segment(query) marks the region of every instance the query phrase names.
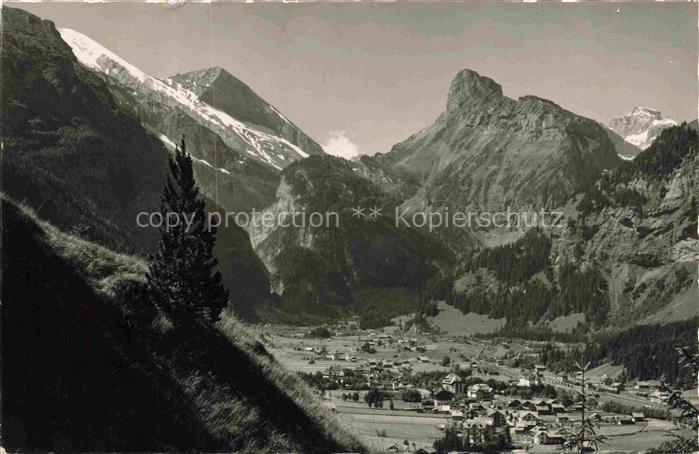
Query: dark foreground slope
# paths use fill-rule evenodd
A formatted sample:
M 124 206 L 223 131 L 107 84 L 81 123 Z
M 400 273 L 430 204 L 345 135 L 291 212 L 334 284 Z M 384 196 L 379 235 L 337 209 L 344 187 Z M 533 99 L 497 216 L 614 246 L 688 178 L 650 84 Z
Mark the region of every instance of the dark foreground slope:
M 278 451 L 323 452 L 363 450 L 357 439 L 343 429 L 317 403 L 296 376 L 286 373 L 236 319 L 225 317 L 215 329 L 193 328 L 185 334 L 172 329 L 168 319 L 137 298 L 125 298 L 129 284 L 143 279 L 145 264 L 132 257 L 116 254 L 95 244 L 66 235 L 5 198 L 2 203 L 2 392 L 3 445 L 10 450 L 144 451 L 167 450 L 247 451 L 251 452 Z

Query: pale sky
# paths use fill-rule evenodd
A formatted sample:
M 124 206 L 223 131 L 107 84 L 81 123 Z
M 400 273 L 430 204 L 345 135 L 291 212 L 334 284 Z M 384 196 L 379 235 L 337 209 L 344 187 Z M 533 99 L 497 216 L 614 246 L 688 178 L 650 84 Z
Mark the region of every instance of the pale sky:
M 449 83 L 459 69 L 470 68 L 499 82 L 509 97 L 531 94 L 551 100 L 572 111 L 605 123 L 639 105 L 660 109 L 664 115 L 679 121 L 697 119 L 697 5 L 689 3 L 543 3 L 535 4 L 495 3 L 265 4 L 261 3 L 189 4 L 179 7 L 139 3 L 68 4 L 64 3 L 25 3 L 12 5 L 86 34 L 147 73 L 162 78 L 178 73 L 220 65 L 239 78 L 325 147 L 339 154 L 388 152 L 392 146 L 430 124 L 444 109 Z

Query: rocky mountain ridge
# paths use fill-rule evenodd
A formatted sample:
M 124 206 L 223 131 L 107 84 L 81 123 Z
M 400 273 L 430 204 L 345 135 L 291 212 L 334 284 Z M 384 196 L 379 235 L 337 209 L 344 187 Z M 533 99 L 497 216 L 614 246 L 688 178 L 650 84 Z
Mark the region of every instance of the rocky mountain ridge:
M 148 211 L 157 205 L 163 182 L 167 152 L 159 140 L 148 134 L 132 116 L 115 101 L 102 79 L 77 62 L 70 48 L 61 38 L 53 23 L 14 8 L 2 8 L 2 131 L 4 144 L 2 174 L 3 189 L 7 194 L 32 206 L 44 217 L 66 231 L 73 231 L 106 245 L 130 251 L 146 249 L 154 244 L 158 232 L 139 228 L 135 222 L 137 212 Z
M 130 248 L 146 253 L 153 235 L 134 235 L 132 209 L 156 208 L 167 154 L 183 132 L 194 159 L 195 173 L 211 211 L 262 209 L 263 216 L 287 212 L 338 211 L 343 228 L 333 230 L 308 227 L 249 227 L 247 233 L 236 226 L 220 230 L 216 251 L 227 287 L 246 290 L 235 294 L 240 314 L 255 317 L 245 303 L 269 296 L 269 277 L 281 297 L 271 309 L 329 318 L 379 306 L 378 301 L 396 300 L 395 312 L 411 312 L 433 279 L 445 277 L 454 253 L 466 257 L 485 245 L 484 233 L 470 229 L 426 231 L 418 228 L 397 228 L 391 217 L 396 207 L 418 211 L 443 209 L 475 211 L 571 206 L 625 164 L 618 157 L 617 135 L 593 121 L 574 114 L 545 99 L 527 95 L 516 100 L 505 97 L 499 84 L 470 70 L 461 71 L 452 81 L 444 111 L 434 124 L 394 147 L 390 153 L 351 162 L 322 155 L 313 142 L 247 86 L 219 68 L 192 72 L 161 81 L 146 75 L 82 35 L 64 29 L 63 34 L 84 62 L 80 65 L 53 25 L 27 14 L 5 14 L 3 88 L 7 155 L 2 175 L 10 194 L 35 207 L 66 231 L 87 223 L 86 237 L 119 248 L 126 242 L 139 241 Z M 669 265 L 672 260 L 686 258 L 694 243 L 662 236 L 685 231 L 686 210 L 672 204 L 690 197 L 694 175 L 656 183 L 645 179 L 624 181 L 619 188 L 607 187 L 603 198 L 619 203 L 648 203 L 647 207 L 617 205 L 613 214 L 583 210 L 585 223 L 553 240 L 556 257 L 572 257 L 582 247 L 584 260 L 615 251 L 614 261 L 652 269 Z M 264 149 L 273 142 L 295 155 L 282 171 L 240 149 L 250 139 Z M 383 217 L 373 220 L 353 218 L 351 209 L 358 206 L 382 208 Z M 665 209 L 651 196 L 654 189 L 670 195 Z M 652 154 L 640 154 L 633 166 L 646 166 L 656 149 Z M 304 144 L 314 151 L 305 158 L 293 150 Z M 634 248 L 614 247 L 617 237 Z M 31 65 L 41 68 L 41 75 L 25 70 Z M 647 242 L 657 233 L 657 248 Z M 237 115 L 236 128 L 225 122 Z M 81 221 L 74 226 L 70 218 L 76 214 Z M 650 166 L 665 168 L 663 159 Z
M 310 155 L 323 154 L 322 147 L 302 131 L 272 105 L 263 99 L 247 85 L 221 67 L 212 67 L 206 69 L 179 74 L 168 79 L 180 84 L 195 93 L 200 100 L 250 125 L 263 128 L 299 147 Z
M 321 148 L 261 98 L 241 82 L 217 68 L 185 74 L 162 80 L 149 75 L 88 37 L 74 30 L 61 29 L 61 36 L 71 47 L 80 62 L 102 76 L 119 105 L 141 121 L 146 129 L 160 139 L 170 150 L 185 135 L 195 160 L 195 173 L 206 195 L 227 211 L 249 211 L 272 203 L 279 180 L 279 171 L 296 160 L 322 152 Z M 219 94 L 216 98 L 219 108 L 205 102 L 209 92 Z M 239 119 L 229 113 L 244 116 L 245 120 Z M 308 147 L 307 153 L 301 146 Z
M 87 67 L 105 74 L 130 89 L 164 104 L 176 107 L 203 125 L 215 132 L 227 145 L 236 150 L 279 170 L 294 161 L 308 156 L 309 154 L 288 140 L 250 126 L 226 113 L 200 100 L 198 95 L 174 79 L 167 79 L 163 81 L 148 75 L 90 38 L 74 30 L 68 29 L 60 29 L 61 37 L 70 45 L 79 61 Z
M 470 311 L 506 319 L 508 332 L 526 336 L 526 330 L 546 329 L 549 321 L 574 314 L 584 314 L 585 323 L 578 335 L 605 329 L 626 328 L 635 324 L 660 324 L 691 319 L 699 315 L 696 265 L 699 260 L 699 241 L 696 224 L 699 211 L 699 144 L 696 131 L 687 124 L 664 130 L 653 144 L 636 158 L 609 172 L 604 173 L 596 183 L 572 199 L 561 223 L 554 227 L 529 230 L 515 241 L 501 246 L 482 249 L 466 256 L 457 268 L 456 277 L 448 302 L 465 312 Z
M 621 161 L 603 127 L 596 122 L 576 115 L 547 100 L 533 96 L 522 96 L 517 101 L 504 96 L 500 85 L 491 79 L 467 69 L 459 72 L 451 83 L 445 110 L 432 125 L 393 147 L 390 152 L 378 158 L 385 164 L 408 172 L 421 179 L 421 188 L 405 203 L 417 210 L 434 207 L 487 210 L 532 207 L 553 207 L 562 204 L 573 194 L 593 183 L 603 171 L 617 167 Z
M 383 316 L 414 310 L 415 299 L 412 294 L 422 291 L 430 280 L 438 277 L 451 259 L 450 251 L 437 239 L 432 238 L 420 229 L 396 226 L 393 217 L 393 209 L 401 200 L 357 172 L 356 164 L 331 156 L 315 156 L 293 164 L 284 170 L 275 203 L 259 213 L 259 219 L 275 219 L 273 225 L 261 223 L 248 228 L 253 247 L 270 271 L 274 288 L 281 294 L 279 308 L 288 314 L 311 317 L 331 317 L 356 311 L 366 314 L 370 307 L 382 306 Z M 402 306 L 391 306 L 388 293 L 403 295 Z M 322 225 L 311 225 L 310 213 L 321 213 Z M 377 208 L 380 214 L 371 217 L 371 208 Z M 363 206 L 362 216 L 353 210 Z

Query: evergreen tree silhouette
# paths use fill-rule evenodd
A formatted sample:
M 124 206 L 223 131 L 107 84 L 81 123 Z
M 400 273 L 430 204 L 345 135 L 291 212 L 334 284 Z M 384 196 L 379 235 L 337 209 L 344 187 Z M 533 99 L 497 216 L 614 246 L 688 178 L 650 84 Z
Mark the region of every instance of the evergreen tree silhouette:
M 212 253 L 216 237 L 216 228 L 208 225 L 204 201 L 200 196 L 193 173 L 192 160 L 187 152 L 183 135 L 180 147 L 176 147 L 174 159 L 169 159 L 170 174 L 166 181 L 160 207 L 160 212 L 164 219 L 174 219 L 175 213 L 179 221 L 177 225 L 168 227 L 165 221 L 160 227 L 161 238 L 156 253 L 151 256 L 147 281 L 148 290 L 154 304 L 172 317 L 175 324 L 186 325 L 191 322 L 216 322 L 220 317 L 220 313 L 228 304 L 228 292 L 222 285 L 220 272 L 216 270 L 217 260 Z

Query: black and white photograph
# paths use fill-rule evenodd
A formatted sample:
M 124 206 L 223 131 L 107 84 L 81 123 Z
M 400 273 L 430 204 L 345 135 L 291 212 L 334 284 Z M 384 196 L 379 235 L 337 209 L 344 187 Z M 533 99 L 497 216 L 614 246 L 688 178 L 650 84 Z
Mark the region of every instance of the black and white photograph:
M 697 2 L 299 1 L 2 1 L 0 23 L 0 453 L 412 453 L 690 453 L 699 452 L 699 102 L 698 6 Z

